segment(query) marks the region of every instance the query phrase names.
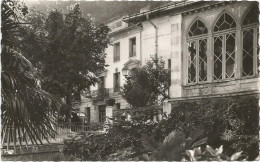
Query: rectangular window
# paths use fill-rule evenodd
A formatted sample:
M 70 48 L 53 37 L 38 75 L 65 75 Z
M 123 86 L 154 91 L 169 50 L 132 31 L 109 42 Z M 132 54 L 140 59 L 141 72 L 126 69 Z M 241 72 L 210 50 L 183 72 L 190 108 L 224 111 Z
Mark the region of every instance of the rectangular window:
M 120 43 L 116 43 L 115 45 L 114 43 L 114 61 L 119 61 L 120 59 Z
M 106 108 L 105 110 L 106 106 L 107 105 L 100 105 L 98 106 L 99 110 L 99 122 L 105 122 L 106 118 Z
M 104 89 L 105 87 L 105 82 L 104 77 L 99 77 L 100 82 L 99 80 L 98 85 L 98 89 Z
M 120 90 L 120 72 L 116 73 L 114 73 L 114 92 L 119 92 Z
M 207 39 L 200 39 L 196 40 L 188 42 L 188 52 L 189 50 L 188 59 L 188 83 L 194 83 L 207 81 Z
M 130 57 L 136 56 L 136 38 L 131 38 L 129 41 L 129 53 L 130 51 L 129 56 Z
M 223 59 L 222 61 L 223 45 L 223 36 L 218 36 L 220 37 L 215 37 L 214 40 L 214 80 L 222 79 L 222 63 Z
M 234 33 L 232 34 L 226 34 L 226 40 L 225 45 L 226 43 L 225 58 L 225 78 L 234 78 L 235 70 L 235 35 Z
M 214 38 L 214 80 L 218 80 L 228 78 L 234 78 L 235 68 L 235 33 L 230 33 L 232 34 L 227 34 L 215 37 Z
M 120 110 L 120 103 L 116 103 L 116 110 Z
M 243 61 L 242 76 L 249 76 L 253 75 L 253 58 L 254 58 L 253 54 L 253 50 L 254 42 L 253 44 L 254 36 L 254 30 L 252 29 L 248 29 L 250 30 L 244 30 L 243 33 Z
M 86 117 L 85 122 L 86 123 L 90 123 L 90 107 L 86 107 L 85 110 Z
M 203 39 L 205 40 L 199 40 L 199 64 L 198 62 L 199 68 L 198 66 L 199 74 L 199 81 L 207 81 L 207 39 Z
M 194 41 L 190 42 L 188 42 L 188 83 L 192 83 L 196 82 L 196 66 L 197 60 L 196 62 L 197 58 L 196 49 L 197 49 L 196 46 L 196 42 Z
M 259 73 L 259 51 L 258 38 L 259 34 L 257 34 L 258 32 L 258 28 L 256 29 L 253 28 L 249 29 L 243 30 L 243 49 L 242 72 L 242 76 L 244 77 L 248 76 L 252 76 Z M 255 60 L 256 58 L 256 62 Z
M 171 85 L 171 59 L 168 59 L 168 67 L 170 75 L 169 80 L 169 85 Z

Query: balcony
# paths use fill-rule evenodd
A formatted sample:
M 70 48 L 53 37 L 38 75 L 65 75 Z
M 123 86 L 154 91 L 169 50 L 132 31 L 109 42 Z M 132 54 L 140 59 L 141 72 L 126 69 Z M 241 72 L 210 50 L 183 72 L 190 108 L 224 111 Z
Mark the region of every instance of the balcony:
M 108 97 L 109 95 L 109 89 L 105 88 L 99 88 L 101 89 L 91 91 L 91 95 L 93 99 L 103 99 Z

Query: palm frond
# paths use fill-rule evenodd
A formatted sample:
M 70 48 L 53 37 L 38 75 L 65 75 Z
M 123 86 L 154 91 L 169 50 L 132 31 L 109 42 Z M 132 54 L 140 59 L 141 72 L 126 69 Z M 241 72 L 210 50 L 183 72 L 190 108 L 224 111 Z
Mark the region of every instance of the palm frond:
M 27 147 L 30 143 L 35 145 L 43 144 L 43 140 L 48 140 L 50 138 L 54 138 L 55 132 L 54 125 L 57 119 L 57 112 L 63 104 L 61 99 L 42 90 L 40 84 L 40 78 L 37 72 L 29 60 L 24 57 L 24 53 L 20 49 L 20 45 L 18 44 L 17 31 L 19 34 L 19 28 L 21 27 L 13 7 L 10 7 L 10 3 L 14 5 L 15 1 L 8 0 L 4 0 L 1 5 L 2 11 L 2 47 L 1 59 L 2 61 L 1 81 L 2 85 L 1 94 L 2 101 L 1 110 L 1 119 L 2 124 L 1 133 L 2 145 L 6 144 L 8 148 L 12 143 L 16 149 L 17 142 L 21 147 L 24 141 Z

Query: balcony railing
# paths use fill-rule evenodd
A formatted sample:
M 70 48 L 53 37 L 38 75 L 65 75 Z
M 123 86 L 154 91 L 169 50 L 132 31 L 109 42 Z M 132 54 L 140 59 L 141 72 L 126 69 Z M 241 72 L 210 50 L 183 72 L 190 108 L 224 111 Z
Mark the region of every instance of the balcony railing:
M 101 98 L 105 98 L 109 96 L 109 89 L 105 88 L 99 88 L 101 89 L 91 91 L 91 94 L 92 98 L 100 99 Z

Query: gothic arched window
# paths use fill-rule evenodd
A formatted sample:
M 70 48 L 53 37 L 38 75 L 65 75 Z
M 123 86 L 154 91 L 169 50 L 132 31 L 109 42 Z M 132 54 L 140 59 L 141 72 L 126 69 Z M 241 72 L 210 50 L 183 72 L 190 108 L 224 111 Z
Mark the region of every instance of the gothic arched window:
M 259 23 L 259 9 L 258 5 L 254 5 L 247 13 L 243 20 L 243 25 L 255 24 Z
M 236 30 L 235 32 L 236 23 L 234 19 L 227 13 L 223 13 L 219 18 L 216 23 L 214 27 L 214 60 L 213 64 L 214 66 L 214 70 L 213 79 L 216 80 L 232 78 L 234 78 L 235 72 L 235 56 L 236 58 L 235 49 L 235 44 L 236 46 L 235 40 L 236 34 L 235 36 Z
M 193 22 L 188 32 L 188 38 L 187 42 L 188 46 L 188 83 L 193 83 L 207 81 L 207 36 L 208 30 L 204 23 L 200 20 L 198 19 Z
M 235 28 L 236 26 L 236 24 L 233 18 L 227 13 L 223 13 L 216 23 L 214 27 L 214 32 L 220 31 L 228 29 Z
M 189 33 L 188 31 L 188 36 L 191 37 L 204 34 L 207 34 L 208 32 L 207 28 L 203 22 L 198 19 L 197 19 L 190 28 Z

